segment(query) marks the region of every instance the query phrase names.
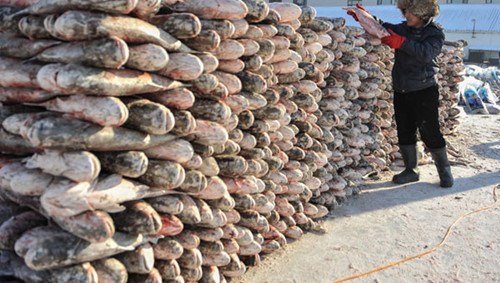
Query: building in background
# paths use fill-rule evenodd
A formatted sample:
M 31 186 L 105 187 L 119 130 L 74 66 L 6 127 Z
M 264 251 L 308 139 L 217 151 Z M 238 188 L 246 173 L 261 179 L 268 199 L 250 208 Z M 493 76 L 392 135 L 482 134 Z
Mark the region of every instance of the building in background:
M 357 2 L 366 6 L 381 5 L 395 5 L 398 0 L 271 0 L 268 2 L 292 2 L 301 5 L 308 5 L 317 7 L 322 6 L 354 6 Z M 438 0 L 439 4 L 500 4 L 500 0 Z

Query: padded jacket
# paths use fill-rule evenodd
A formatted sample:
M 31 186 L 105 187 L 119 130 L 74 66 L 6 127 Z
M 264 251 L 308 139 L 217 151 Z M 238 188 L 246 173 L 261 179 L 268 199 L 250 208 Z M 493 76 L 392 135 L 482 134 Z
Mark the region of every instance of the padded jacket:
M 400 48 L 395 50 L 395 61 L 392 73 L 394 91 L 401 93 L 411 92 L 421 90 L 437 84 L 437 73 L 439 69 L 435 59 L 441 52 L 445 37 L 442 26 L 436 23 L 431 19 L 426 25 L 420 28 L 414 28 L 407 26 L 405 21 L 397 25 L 381 22 L 386 29 L 391 29 L 397 34 L 407 38 Z

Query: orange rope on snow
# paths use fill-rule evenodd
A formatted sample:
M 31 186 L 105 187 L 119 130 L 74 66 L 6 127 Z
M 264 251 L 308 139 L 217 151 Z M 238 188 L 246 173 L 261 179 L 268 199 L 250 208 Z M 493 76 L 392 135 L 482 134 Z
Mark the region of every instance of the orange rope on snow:
M 497 194 L 497 189 L 500 188 L 500 184 L 497 184 L 493 189 L 493 195 L 494 203 L 490 205 L 473 211 L 462 215 L 450 225 L 447 231 L 442 240 L 439 244 L 428 250 L 424 252 L 411 256 L 405 258 L 395 262 L 382 266 L 376 268 L 371 270 L 338 280 L 333 281 L 332 283 L 336 283 L 343 282 L 355 279 L 377 272 L 400 264 L 411 260 L 417 258 L 419 258 L 435 251 L 439 248 L 442 247 L 450 235 L 452 231 L 452 229 L 458 222 L 464 218 L 473 214 L 492 209 L 500 203 Z

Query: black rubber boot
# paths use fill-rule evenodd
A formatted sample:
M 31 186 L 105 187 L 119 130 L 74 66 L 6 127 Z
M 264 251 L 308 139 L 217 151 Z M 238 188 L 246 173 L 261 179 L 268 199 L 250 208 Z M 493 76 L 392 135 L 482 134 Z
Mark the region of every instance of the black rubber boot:
M 400 151 L 402 155 L 405 166 L 405 170 L 398 174 L 394 175 L 392 181 L 397 184 L 402 184 L 419 181 L 419 173 L 417 167 L 417 153 L 416 144 L 411 145 L 400 145 Z
M 437 169 L 439 175 L 440 181 L 440 186 L 446 188 L 452 187 L 454 183 L 454 179 L 452 175 L 451 168 L 447 155 L 446 147 L 435 149 L 429 149 Z

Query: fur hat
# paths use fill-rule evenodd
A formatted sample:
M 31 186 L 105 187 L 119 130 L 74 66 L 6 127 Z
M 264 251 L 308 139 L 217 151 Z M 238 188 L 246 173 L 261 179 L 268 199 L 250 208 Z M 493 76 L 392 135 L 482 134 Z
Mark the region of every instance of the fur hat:
M 429 20 L 430 18 L 438 16 L 440 11 L 439 5 L 437 0 L 397 0 L 397 6 L 404 14 L 404 10 L 408 10 L 410 12 L 414 15 L 419 17 L 425 21 Z

